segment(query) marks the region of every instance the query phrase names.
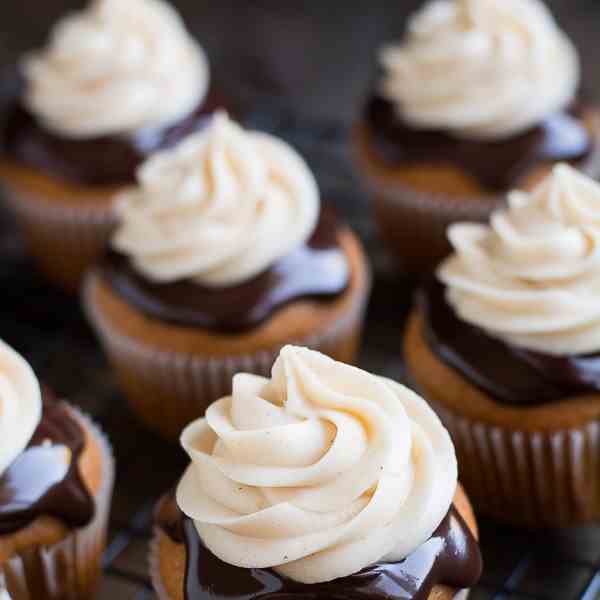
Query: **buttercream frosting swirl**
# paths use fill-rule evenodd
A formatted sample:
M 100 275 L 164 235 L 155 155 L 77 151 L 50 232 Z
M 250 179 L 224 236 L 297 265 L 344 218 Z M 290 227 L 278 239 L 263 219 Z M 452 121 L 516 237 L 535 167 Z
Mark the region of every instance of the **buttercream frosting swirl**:
M 138 170 L 139 187 L 122 195 L 116 204 L 120 223 L 112 242 L 113 248 L 129 256 L 140 273 L 154 282 L 171 282 L 186 278 L 208 286 L 231 286 L 249 279 L 262 272 L 308 239 L 316 227 L 320 210 L 319 192 L 315 179 L 305 162 L 288 144 L 268 134 L 246 131 L 222 113 L 217 113 L 206 129 L 188 138 L 177 147 L 154 156 Z
M 207 91 L 209 80 L 208 62 L 202 49 L 188 34 L 180 17 L 168 3 L 161 0 L 93 0 L 87 9 L 67 15 L 54 26 L 48 46 L 25 57 L 22 66 L 26 81 L 25 103 L 46 127 L 65 137 L 84 138 L 124 134 L 171 125 L 190 114 L 202 101 Z
M 41 419 L 42 409 L 42 402 L 40 386 L 36 377 L 28 363 L 14 350 L 0 339 L 0 476 L 28 445 Z
M 479 139 L 503 139 L 527 130 L 568 105 L 575 96 L 580 78 L 579 58 L 575 47 L 558 27 L 546 6 L 540 0 L 434 0 L 410 20 L 406 42 L 382 49 L 381 59 L 385 72 L 382 88 L 383 95 L 396 104 L 399 115 L 406 122 L 418 128 L 447 130 L 456 136 Z
M 202 541 L 221 561 L 247 568 L 273 568 L 281 574 L 303 583 L 316 583 L 350 575 L 378 561 L 400 561 L 429 538 L 449 511 L 457 483 L 457 468 L 453 445 L 445 428 L 423 400 L 404 386 L 343 364 L 309 349 L 285 346 L 273 368 L 271 380 L 245 373 L 234 376 L 232 395 L 210 405 L 204 418 L 194 422 L 185 429 L 180 441 L 192 460 L 177 490 L 178 505 L 194 521 Z
M 550 175 L 531 193 L 515 192 L 509 195 L 508 208 L 494 212 L 489 226 L 477 224 L 455 224 L 449 228 L 449 237 L 455 253 L 441 265 L 438 274 L 447 287 L 447 298 L 459 317 L 512 344 L 532 350 L 555 355 L 574 355 L 598 352 L 600 346 L 600 184 L 564 164 L 555 167 Z

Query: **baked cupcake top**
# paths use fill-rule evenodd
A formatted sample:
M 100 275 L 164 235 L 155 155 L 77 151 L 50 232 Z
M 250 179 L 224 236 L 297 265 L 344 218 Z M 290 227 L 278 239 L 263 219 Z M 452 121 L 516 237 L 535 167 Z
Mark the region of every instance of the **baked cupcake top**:
M 28 56 L 21 62 L 26 84 L 24 102 L 46 128 L 64 137 L 85 138 L 135 132 L 144 129 L 158 129 L 179 121 L 191 113 L 202 101 L 208 90 L 209 76 L 207 60 L 202 49 L 187 33 L 183 23 L 170 4 L 161 0 L 93 0 L 86 9 L 70 14 L 58 22 L 52 30 L 47 47 Z
M 153 316 L 190 325 L 230 327 L 255 325 L 285 303 L 304 297 L 333 298 L 346 289 L 349 279 L 349 266 L 337 238 L 337 224 L 328 212 L 321 211 L 320 195 L 314 176 L 300 155 L 284 142 L 268 134 L 245 130 L 223 113 L 217 113 L 202 131 L 190 137 L 174 148 L 154 156 L 138 170 L 138 184 L 117 199 L 118 226 L 110 243 L 114 251 L 105 271 L 116 289 L 129 300 Z
M 439 267 L 438 275 L 447 288 L 447 300 L 460 318 L 515 346 L 552 355 L 576 355 L 600 352 L 600 185 L 566 165 L 560 165 L 530 193 L 514 192 L 508 196 L 508 208 L 496 211 L 491 218 L 490 225 L 470 224 L 457 224 L 450 226 L 448 234 L 455 253 Z
M 415 128 L 445 130 L 456 136 L 472 139 L 499 140 L 521 133 L 542 122 L 549 116 L 566 108 L 574 98 L 579 84 L 580 70 L 578 55 L 573 45 L 558 27 L 546 6 L 538 0 L 433 0 L 410 20 L 406 39 L 398 45 L 385 48 L 380 55 L 385 74 L 381 87 L 382 94 L 394 104 L 401 119 Z
M 285 346 L 273 368 L 271 380 L 245 373 L 234 376 L 232 395 L 211 404 L 204 417 L 186 427 L 180 441 L 192 461 L 177 489 L 177 501 L 183 513 L 192 521 L 203 545 L 223 563 L 245 569 L 266 569 L 289 582 L 314 585 L 350 576 L 377 563 L 398 563 L 427 543 L 450 511 L 457 484 L 457 467 L 452 441 L 438 419 L 422 399 L 403 386 L 343 364 L 308 349 Z M 454 582 L 465 588 L 475 582 L 460 578 L 480 565 L 475 543 L 467 533 L 449 563 Z M 418 573 L 405 590 L 440 583 Z M 289 594 L 308 593 L 310 588 L 295 588 L 288 582 L 281 591 Z M 398 587 L 407 573 L 398 573 Z M 410 564 L 400 563 L 410 572 Z
M 0 535 L 9 535 L 27 526 L 41 516 L 55 517 L 70 527 L 78 527 L 87 525 L 95 513 L 94 502 L 80 475 L 79 468 L 79 459 L 85 447 L 85 436 L 79 421 L 65 404 L 55 400 L 49 391 L 42 392 L 32 369 L 22 357 L 0 339 L 0 434 L 2 441 L 0 445 Z
M 156 151 L 172 146 L 203 127 L 213 111 L 224 105 L 221 95 L 210 83 L 208 62 L 203 50 L 187 31 L 181 19 L 169 3 L 162 0 L 92 0 L 87 8 L 67 15 L 53 27 L 47 46 L 25 56 L 20 62 L 18 93 L 8 113 L 2 136 L 3 157 L 20 167 L 32 168 L 41 174 L 75 186 L 122 186 L 134 180 L 136 170 L 145 159 Z

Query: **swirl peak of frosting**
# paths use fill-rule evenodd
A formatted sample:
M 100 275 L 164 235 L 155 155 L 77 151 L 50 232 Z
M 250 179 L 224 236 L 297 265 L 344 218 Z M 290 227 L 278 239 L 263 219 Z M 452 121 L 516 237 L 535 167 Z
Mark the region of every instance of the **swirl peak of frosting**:
M 31 368 L 24 358 L 0 339 L 0 476 L 28 445 L 41 419 L 42 409 L 41 390 L 37 379 Z
M 540 123 L 550 115 L 565 108 L 574 98 L 579 84 L 580 70 L 578 54 L 571 42 L 558 27 L 546 6 L 539 0 L 434 0 L 410 20 L 406 42 L 382 50 L 381 59 L 385 72 L 382 88 L 383 95 L 395 104 L 401 119 L 417 128 L 445 130 L 459 137 L 496 140 L 518 134 Z
M 139 187 L 120 197 L 117 210 L 121 222 L 112 241 L 116 250 L 130 257 L 137 270 L 148 279 L 159 283 L 188 279 L 207 286 L 231 286 L 247 280 L 259 274 L 307 240 L 315 229 L 320 211 L 319 191 L 314 177 L 305 162 L 289 145 L 274 137 L 263 133 L 246 131 L 223 113 L 217 113 L 204 130 L 188 138 L 177 147 L 154 156 L 138 170 Z
M 424 400 L 403 386 L 336 361 L 309 349 L 285 346 L 273 368 L 271 379 L 245 374 L 235 375 L 232 395 L 210 405 L 205 417 L 188 425 L 180 440 L 192 460 L 176 492 L 180 509 L 193 520 L 204 544 L 222 561 L 245 568 L 274 568 L 278 573 L 304 583 L 323 582 L 352 574 L 378 561 L 400 561 L 429 539 L 449 510 L 457 484 L 457 468 L 453 445 L 446 430 Z
M 510 193 L 508 208 L 494 212 L 489 226 L 477 224 L 455 224 L 449 228 L 449 237 L 455 253 L 441 265 L 438 275 L 447 287 L 447 299 L 460 318 L 484 329 L 492 335 L 512 344 L 532 350 L 555 355 L 576 355 L 600 352 L 600 184 L 566 165 L 559 165 L 531 193 L 517 192 Z
M 57 23 L 52 30 L 48 47 L 27 56 L 22 62 L 26 83 L 25 103 L 47 128 L 65 137 L 85 138 L 124 134 L 172 125 L 192 112 L 202 101 L 206 94 L 209 82 L 208 62 L 202 49 L 188 34 L 180 17 L 168 3 L 161 0 L 93 0 L 87 9 L 69 14 Z

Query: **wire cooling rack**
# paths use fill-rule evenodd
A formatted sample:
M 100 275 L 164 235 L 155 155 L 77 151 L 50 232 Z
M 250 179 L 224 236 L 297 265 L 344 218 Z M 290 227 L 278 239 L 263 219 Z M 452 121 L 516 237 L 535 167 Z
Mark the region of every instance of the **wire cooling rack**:
M 135 421 L 118 391 L 110 371 L 81 313 L 77 299 L 65 296 L 48 286 L 27 260 L 13 225 L 5 214 L 0 216 L 0 336 L 19 350 L 30 360 L 39 376 L 57 392 L 92 415 L 110 436 L 118 462 L 117 483 L 111 521 L 109 543 L 104 560 L 104 574 L 99 596 L 100 600 L 145 600 L 154 598 L 147 572 L 147 547 L 151 535 L 153 506 L 160 495 L 174 484 L 186 465 L 186 459 L 177 445 L 164 442 L 145 430 Z M 365 240 L 375 265 L 376 281 L 369 312 L 361 364 L 365 369 L 402 380 L 403 370 L 400 354 L 402 325 L 410 304 L 412 289 L 410 281 L 392 275 L 367 219 L 366 199 L 352 170 L 347 141 L 348 132 L 334 127 L 300 125 L 286 117 L 265 119 L 257 115 L 252 118 L 253 126 L 276 132 L 291 141 L 308 159 L 318 176 L 324 198 L 333 203 Z M 481 583 L 471 594 L 472 600 L 591 600 L 600 599 L 600 527 L 583 528 L 562 533 L 521 531 L 480 518 L 481 537 L 485 568 Z

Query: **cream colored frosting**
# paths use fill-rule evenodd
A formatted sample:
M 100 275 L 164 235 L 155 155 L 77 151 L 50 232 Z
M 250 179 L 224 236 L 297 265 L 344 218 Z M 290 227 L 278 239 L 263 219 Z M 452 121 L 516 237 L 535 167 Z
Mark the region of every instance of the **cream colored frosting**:
M 492 216 L 490 226 L 475 224 L 457 224 L 449 227 L 449 237 L 455 253 L 441 265 L 438 275 L 447 286 L 447 299 L 462 319 L 487 330 L 494 336 L 521 347 L 557 355 L 573 355 L 600 351 L 600 185 L 566 165 L 559 165 L 531 194 L 516 192 L 509 194 L 509 209 L 496 211 Z
M 320 209 L 319 193 L 315 179 L 303 159 L 283 141 L 263 133 L 245 131 L 222 113 L 218 113 L 206 129 L 190 137 L 174 149 L 154 156 L 138 171 L 139 187 L 122 195 L 117 204 L 120 225 L 111 242 L 116 249 L 130 256 L 137 269 L 146 277 L 157 282 L 171 282 L 187 278 L 207 286 L 230 286 L 247 280 L 263 271 L 309 238 L 316 226 Z
M 580 65 L 576 49 L 556 24 L 546 6 L 540 0 L 434 0 L 410 20 L 407 38 L 402 44 L 383 49 L 381 59 L 385 72 L 382 88 L 383 94 L 396 105 L 402 119 L 418 128 L 442 129 L 464 138 L 500 139 L 519 133 L 539 123 L 549 115 L 567 106 L 576 93 L 580 77 Z
M 25 449 L 34 433 L 41 419 L 42 408 L 41 391 L 38 381 L 30 366 L 21 356 L 0 339 L 0 476 L 21 452 Z
M 333 360 L 317 352 L 288 345 L 283 349 L 273 368 L 271 380 L 243 373 L 234 377 L 232 395 L 210 405 L 204 418 L 194 422 L 185 429 L 180 441 L 192 460 L 177 490 L 177 502 L 184 513 L 193 519 L 204 544 L 218 557 L 227 563 L 246 568 L 271 568 L 299 582 L 316 583 L 350 575 L 375 562 L 401 560 L 429 539 L 449 510 L 457 484 L 457 468 L 453 445 L 446 430 L 424 400 L 403 386 Z
M 183 23 L 170 4 L 161 0 L 93 0 L 87 9 L 67 15 L 54 27 L 47 47 L 26 57 L 22 64 L 27 84 L 25 100 L 30 109 L 50 129 L 66 137 L 79 138 L 128 133 L 170 125 L 190 114 L 203 99 L 207 91 L 209 80 L 208 64 L 204 52 L 186 31 Z

